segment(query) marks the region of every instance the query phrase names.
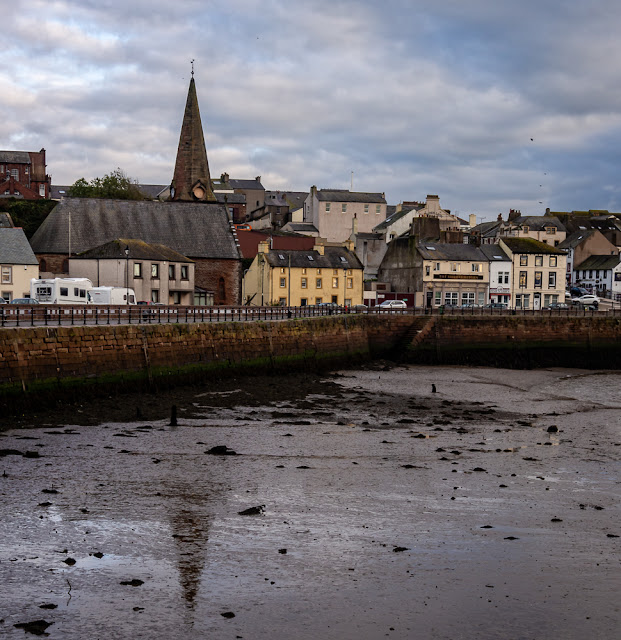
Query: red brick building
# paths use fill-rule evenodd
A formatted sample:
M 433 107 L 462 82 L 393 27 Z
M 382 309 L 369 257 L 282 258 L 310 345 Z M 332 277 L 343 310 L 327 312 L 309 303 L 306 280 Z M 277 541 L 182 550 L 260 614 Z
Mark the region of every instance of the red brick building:
M 14 197 L 29 200 L 46 199 L 50 198 L 50 191 L 51 177 L 46 174 L 46 153 L 44 148 L 37 152 L 13 151 L 0 151 L 0 198 Z

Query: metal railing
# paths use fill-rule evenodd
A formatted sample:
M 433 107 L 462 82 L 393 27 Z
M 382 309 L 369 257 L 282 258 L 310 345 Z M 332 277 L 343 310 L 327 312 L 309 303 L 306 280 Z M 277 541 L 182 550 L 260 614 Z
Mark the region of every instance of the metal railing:
M 86 305 L 0 305 L 0 327 L 64 326 L 83 326 L 139 324 L 241 322 L 286 320 L 348 314 L 462 316 L 503 316 L 512 315 L 547 318 L 560 317 L 621 317 L 621 307 L 592 310 L 585 307 L 571 306 L 566 309 L 546 309 L 538 310 L 483 308 L 417 307 L 383 309 L 378 306 L 366 308 L 362 305 L 349 308 L 339 307 L 335 308 L 316 306 L 288 307 L 280 306 L 261 307 L 241 306 L 180 306 L 176 305 L 151 307 L 136 306 Z

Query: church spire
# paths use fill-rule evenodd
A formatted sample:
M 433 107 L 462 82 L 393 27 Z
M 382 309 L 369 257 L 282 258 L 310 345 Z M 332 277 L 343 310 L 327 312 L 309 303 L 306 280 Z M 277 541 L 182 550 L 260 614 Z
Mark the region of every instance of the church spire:
M 173 179 L 171 185 L 171 193 L 170 200 L 175 201 L 198 202 L 216 202 L 211 185 L 210 175 L 199 109 L 192 64 L 192 72 L 181 131 Z

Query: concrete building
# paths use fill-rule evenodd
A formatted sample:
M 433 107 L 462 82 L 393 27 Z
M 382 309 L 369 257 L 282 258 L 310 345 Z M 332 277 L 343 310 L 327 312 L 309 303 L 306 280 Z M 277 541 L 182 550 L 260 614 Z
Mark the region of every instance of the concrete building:
M 194 273 L 195 265 L 193 261 L 163 245 L 151 244 L 135 239 L 119 238 L 69 259 L 69 277 L 88 277 L 95 286 L 127 287 L 134 290 L 138 301 L 160 302 L 164 304 L 190 305 L 194 304 Z
M 374 227 L 386 218 L 386 201 L 383 193 L 352 192 L 347 190 L 323 189 L 319 190 L 313 185 L 304 206 L 304 222 L 316 229 L 320 238 L 325 238 L 327 242 L 343 242 L 349 239 L 353 229 L 353 219 L 357 220 L 357 232 L 362 233 L 372 232 Z

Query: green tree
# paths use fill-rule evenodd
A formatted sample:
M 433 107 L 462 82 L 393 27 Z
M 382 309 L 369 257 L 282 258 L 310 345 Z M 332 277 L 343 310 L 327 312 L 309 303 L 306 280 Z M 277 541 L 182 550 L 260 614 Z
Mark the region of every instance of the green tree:
M 122 169 L 118 168 L 110 173 L 103 176 L 103 178 L 98 177 L 88 182 L 83 178 L 78 179 L 69 189 L 69 196 L 81 198 L 104 198 L 134 200 L 142 200 L 147 198 L 139 189 L 136 181 L 128 177 Z

